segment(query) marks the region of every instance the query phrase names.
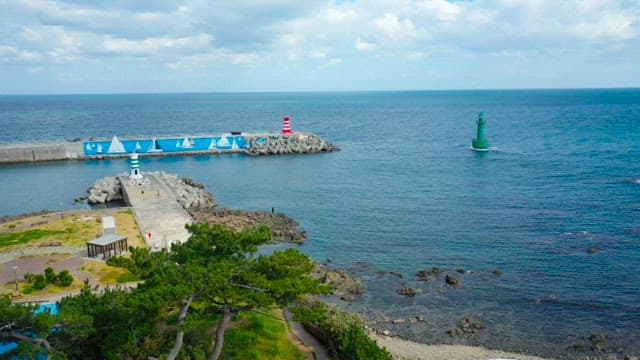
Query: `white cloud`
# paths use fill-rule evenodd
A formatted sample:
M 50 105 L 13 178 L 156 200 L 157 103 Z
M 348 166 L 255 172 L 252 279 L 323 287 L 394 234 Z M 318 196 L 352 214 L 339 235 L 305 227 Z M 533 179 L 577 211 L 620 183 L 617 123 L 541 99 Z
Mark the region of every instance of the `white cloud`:
M 334 65 L 338 65 L 342 63 L 342 59 L 338 58 L 332 58 L 328 60 L 328 65 L 332 66 Z
M 417 37 L 418 33 L 412 21 L 409 19 L 400 20 L 396 14 L 386 13 L 382 17 L 375 19 L 375 26 L 393 39 L 397 40 L 404 39 L 411 39 Z
M 212 38 L 209 34 L 198 34 L 190 37 L 174 38 L 167 37 L 159 38 L 146 38 L 142 40 L 132 40 L 120 38 L 106 38 L 103 42 L 103 47 L 105 51 L 112 52 L 139 54 L 153 54 L 163 50 L 194 50 L 206 48 L 210 45 Z
M 375 49 L 376 48 L 376 44 L 368 42 L 362 41 L 360 37 L 359 36 L 356 40 L 355 47 L 357 50 L 362 51 L 371 51 Z
M 239 67 L 243 72 L 262 67 L 287 74 L 296 69 L 324 68 L 342 64 L 343 59 L 349 59 L 349 66 L 383 68 L 390 73 L 395 64 L 399 69 L 408 64 L 414 67 L 464 63 L 472 70 L 480 59 L 505 62 L 527 57 L 536 60 L 555 59 L 569 68 L 573 62 L 588 61 L 606 63 L 614 58 L 629 58 L 628 63 L 639 62 L 640 3 L 636 0 L 476 0 L 472 1 L 430 0 L 305 1 L 277 0 L 207 2 L 203 0 L 156 1 L 152 0 L 93 2 L 74 0 L 17 0 L 4 2 L 0 22 L 0 59 L 1 63 L 24 64 L 23 70 L 41 68 L 44 74 L 64 64 L 80 64 L 99 72 L 107 65 L 121 61 L 144 69 L 176 72 L 203 71 L 217 65 L 216 74 L 225 66 Z

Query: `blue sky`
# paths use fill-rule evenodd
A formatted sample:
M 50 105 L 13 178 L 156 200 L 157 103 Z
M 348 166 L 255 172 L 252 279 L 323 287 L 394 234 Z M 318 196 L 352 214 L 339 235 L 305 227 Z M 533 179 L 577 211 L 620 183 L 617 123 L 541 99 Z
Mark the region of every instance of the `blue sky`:
M 402 0 L 373 1 L 261 0 L 214 1 L 202 0 L 138 0 L 84 1 L 0 0 L 0 94 L 76 93 L 300 91 L 367 90 L 640 87 L 640 0 L 482 0 L 478 1 Z

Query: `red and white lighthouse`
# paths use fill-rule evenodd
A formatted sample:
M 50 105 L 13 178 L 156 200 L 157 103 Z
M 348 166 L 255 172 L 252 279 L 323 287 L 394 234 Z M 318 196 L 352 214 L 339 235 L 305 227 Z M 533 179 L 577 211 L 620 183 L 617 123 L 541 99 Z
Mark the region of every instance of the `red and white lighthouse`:
M 283 122 L 284 122 L 282 132 L 282 134 L 292 134 L 293 132 L 291 128 L 290 117 L 289 115 L 285 116 Z

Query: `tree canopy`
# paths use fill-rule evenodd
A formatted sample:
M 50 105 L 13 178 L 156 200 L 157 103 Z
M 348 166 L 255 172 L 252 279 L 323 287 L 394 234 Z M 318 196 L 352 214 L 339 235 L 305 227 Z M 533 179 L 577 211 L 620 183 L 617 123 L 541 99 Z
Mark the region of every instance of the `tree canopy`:
M 258 246 L 270 240 L 270 230 L 265 226 L 252 231 L 234 232 L 219 225 L 197 223 L 186 226 L 191 233 L 189 240 L 182 244 L 174 244 L 170 251 L 153 252 L 148 249 L 131 249 L 130 258 L 121 257 L 110 259 L 109 264 L 125 267 L 141 279 L 137 287 L 127 290 L 119 288 L 97 291 L 86 284 L 78 295 L 65 298 L 59 302 L 59 314 L 53 322 L 50 318 L 37 318 L 30 309 L 10 304 L 10 299 L 0 303 L 0 325 L 21 316 L 22 322 L 31 326 L 30 332 L 45 340 L 46 344 L 30 341 L 41 353 L 56 354 L 56 358 L 81 359 L 147 359 L 151 358 L 182 359 L 218 359 L 222 353 L 225 332 L 232 318 L 241 311 L 267 309 L 273 305 L 286 306 L 304 294 L 328 293 L 331 289 L 309 276 L 314 266 L 309 257 L 294 249 L 276 251 L 269 255 L 257 255 Z

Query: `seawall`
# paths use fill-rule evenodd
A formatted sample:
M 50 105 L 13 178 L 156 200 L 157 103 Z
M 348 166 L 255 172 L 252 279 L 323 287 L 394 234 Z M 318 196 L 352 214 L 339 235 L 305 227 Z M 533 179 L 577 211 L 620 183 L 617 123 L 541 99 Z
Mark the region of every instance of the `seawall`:
M 5 163 L 16 163 L 39 162 L 62 160 L 79 159 L 83 158 L 82 142 L 56 142 L 54 143 L 28 143 L 22 144 L 0 145 L 0 164 Z
M 327 142 L 314 134 L 306 133 L 283 134 L 271 133 L 251 134 L 229 133 L 219 135 L 207 136 L 154 137 L 146 138 L 119 139 L 115 136 L 109 140 L 70 141 L 64 142 L 12 144 L 0 145 L 0 164 L 40 162 L 67 160 L 84 160 L 127 157 L 134 152 L 142 156 L 177 156 L 207 154 L 243 153 L 251 155 L 299 154 L 338 151 L 338 147 Z

